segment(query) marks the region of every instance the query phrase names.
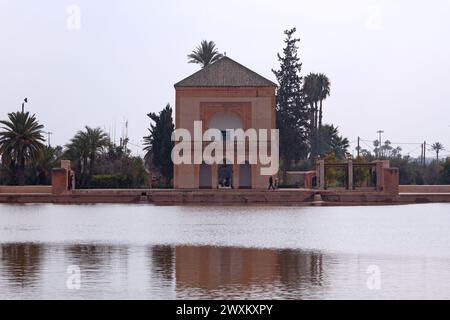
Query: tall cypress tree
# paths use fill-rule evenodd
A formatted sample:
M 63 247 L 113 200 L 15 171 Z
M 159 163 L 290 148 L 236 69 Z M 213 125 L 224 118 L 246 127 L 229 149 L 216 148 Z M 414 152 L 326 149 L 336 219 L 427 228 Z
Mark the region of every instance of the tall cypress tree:
M 276 100 L 276 117 L 277 127 L 280 133 L 280 156 L 282 163 L 284 182 L 286 178 L 286 171 L 291 168 L 292 163 L 306 157 L 307 153 L 307 139 L 308 111 L 302 95 L 302 78 L 300 75 L 302 65 L 298 56 L 298 43 L 300 39 L 294 37 L 297 28 L 293 28 L 284 32 L 286 36 L 285 43 L 285 47 L 283 50 L 283 55 L 278 54 L 278 59 L 280 63 L 280 70 L 273 70 L 279 84 Z
M 150 124 L 149 131 L 151 135 L 144 137 L 144 142 L 146 154 L 145 157 L 151 163 L 151 167 L 158 170 L 165 179 L 166 184 L 170 184 L 173 177 L 173 163 L 171 159 L 171 154 L 174 144 L 174 143 L 171 139 L 172 133 L 174 130 L 174 125 L 172 115 L 172 107 L 168 104 L 159 114 L 153 113 L 149 113 L 147 116 L 154 122 Z

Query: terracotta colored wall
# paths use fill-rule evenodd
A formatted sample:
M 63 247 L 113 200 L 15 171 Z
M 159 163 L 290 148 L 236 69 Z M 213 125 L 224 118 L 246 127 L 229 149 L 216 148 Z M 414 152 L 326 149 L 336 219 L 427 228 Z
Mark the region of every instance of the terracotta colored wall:
M 174 174 L 174 188 L 190 189 L 194 189 L 199 187 L 198 176 L 197 171 L 198 173 L 197 165 L 177 165 Z
M 399 188 L 400 193 L 450 193 L 450 185 L 400 185 Z
M 52 171 L 52 193 L 55 194 L 61 194 L 67 192 L 68 181 L 68 177 L 67 170 L 63 168 L 54 168 Z
M 383 168 L 384 174 L 384 192 L 388 194 L 397 195 L 399 194 L 399 170 L 396 168 L 385 168 L 384 170 Z
M 15 194 L 19 193 L 21 194 L 42 193 L 51 193 L 52 191 L 52 186 L 0 186 L 0 193 L 6 193 Z
M 194 121 L 203 121 L 203 129 L 206 130 L 208 120 L 215 114 L 205 110 L 209 105 L 214 108 L 219 112 L 231 109 L 240 116 L 243 123 L 246 128 L 267 129 L 275 128 L 275 88 L 177 88 L 176 93 L 176 103 L 175 118 L 176 128 L 184 128 L 193 133 Z M 174 171 L 174 188 L 199 188 L 199 165 L 177 165 Z M 252 165 L 252 187 L 259 189 L 267 188 L 268 176 L 260 176 L 259 165 Z M 215 186 L 213 180 L 213 189 Z

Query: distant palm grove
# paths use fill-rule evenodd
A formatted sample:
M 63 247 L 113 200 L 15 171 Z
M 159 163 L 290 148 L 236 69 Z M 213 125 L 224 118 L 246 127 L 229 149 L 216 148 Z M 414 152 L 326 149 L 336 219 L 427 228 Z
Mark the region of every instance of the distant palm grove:
M 158 172 L 157 187 L 171 187 L 174 169 L 171 160 L 171 152 L 173 145 L 171 138 L 174 127 L 171 105 L 167 105 L 158 113 L 148 113 L 150 122 L 148 135 L 144 137 L 144 158 L 133 156 L 127 147 L 128 139 L 122 139 L 118 145 L 100 128 L 83 127 L 63 146 L 50 146 L 46 141 L 44 128 L 35 115 L 23 110 L 9 113 L 6 119 L 0 121 L 0 185 L 51 184 L 51 169 L 59 166 L 61 159 L 71 160 L 72 168 L 76 174 L 76 188 L 148 188 L 148 173 Z M 353 157 L 349 152 L 350 143 L 348 139 L 340 135 L 338 127 L 332 124 L 323 123 L 326 110 L 326 101 L 332 92 L 330 79 L 323 73 L 311 73 L 303 77 L 301 74 L 302 64 L 298 55 L 298 44 L 300 39 L 294 37 L 296 29 L 285 30 L 285 46 L 281 54 L 277 55 L 280 67 L 276 70 L 272 70 L 278 82 L 276 101 L 276 123 L 280 133 L 280 183 L 286 185 L 286 171 L 291 170 L 311 170 L 316 159 L 324 158 L 330 161 L 337 161 Z M 436 156 L 433 161 L 423 161 L 402 155 L 400 147 L 394 148 L 388 140 L 382 145 L 376 140 L 372 150 L 359 149 L 357 161 L 371 161 L 377 159 L 390 159 L 392 166 L 400 169 L 400 184 L 450 184 L 450 159 L 440 159 L 440 153 L 446 148 L 438 141 L 431 146 Z M 225 54 L 220 53 L 214 42 L 204 40 L 187 57 L 189 63 L 195 63 L 204 68 L 222 58 Z
M 1 156 L 0 179 L 0 184 L 15 185 L 47 185 L 51 183 L 51 174 L 52 168 L 59 167 L 61 159 L 71 160 L 72 167 L 76 175 L 76 187 L 83 188 L 136 188 L 145 187 L 147 182 L 143 159 L 132 156 L 126 145 L 127 141 L 123 141 L 120 145 L 114 144 L 100 128 L 93 128 L 87 127 L 77 132 L 74 136 L 64 147 L 60 146 L 53 147 L 45 144 L 43 125 L 39 123 L 35 115 L 25 112 L 17 112 L 8 113 L 8 120 L 0 121 L 1 126 L 0 133 L 0 152 Z

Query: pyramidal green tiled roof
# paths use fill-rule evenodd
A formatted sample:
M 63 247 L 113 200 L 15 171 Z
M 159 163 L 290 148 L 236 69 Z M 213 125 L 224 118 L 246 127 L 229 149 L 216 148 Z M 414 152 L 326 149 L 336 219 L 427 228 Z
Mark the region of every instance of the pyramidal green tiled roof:
M 272 87 L 277 86 L 275 83 L 265 78 L 226 56 L 225 56 L 220 59 L 188 77 L 175 84 L 175 87 Z

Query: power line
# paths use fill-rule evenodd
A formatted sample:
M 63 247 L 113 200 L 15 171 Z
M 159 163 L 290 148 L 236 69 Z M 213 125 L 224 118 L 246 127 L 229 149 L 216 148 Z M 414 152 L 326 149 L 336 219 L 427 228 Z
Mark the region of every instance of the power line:
M 423 143 L 419 142 L 392 142 L 390 141 L 391 144 L 402 145 L 420 145 Z M 361 141 L 369 142 L 373 142 L 376 140 L 369 140 L 361 139 Z
M 129 141 L 128 143 L 136 147 L 141 148 L 143 147 L 140 145 L 138 145 L 134 143 Z
M 391 142 L 391 144 L 402 145 L 420 145 L 424 143 L 421 142 L 414 143 L 412 142 Z
M 409 154 L 408 155 L 413 152 L 422 147 L 422 144 L 420 144 L 420 145 L 416 147 L 410 151 L 409 151 L 405 154 Z
M 370 149 L 372 150 L 370 151 L 374 151 L 374 147 L 369 145 L 363 140 L 360 140 Z
M 403 154 L 411 155 L 410 154 L 414 152 L 420 148 L 423 148 L 423 143 L 413 142 L 390 142 L 390 145 L 398 145 L 396 146 L 407 145 L 414 146 L 414 148 Z M 376 141 L 379 143 L 379 140 L 371 140 L 359 138 L 361 139 L 359 141 L 363 143 L 366 147 L 368 147 L 370 151 L 375 151 L 375 150 L 377 147 L 369 145 L 369 143 L 373 143 Z M 379 145 L 378 148 L 383 147 L 383 145 Z M 352 143 L 356 142 L 357 141 L 352 141 Z

